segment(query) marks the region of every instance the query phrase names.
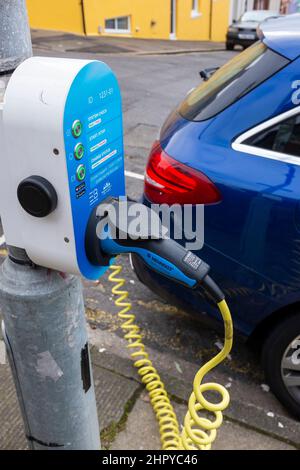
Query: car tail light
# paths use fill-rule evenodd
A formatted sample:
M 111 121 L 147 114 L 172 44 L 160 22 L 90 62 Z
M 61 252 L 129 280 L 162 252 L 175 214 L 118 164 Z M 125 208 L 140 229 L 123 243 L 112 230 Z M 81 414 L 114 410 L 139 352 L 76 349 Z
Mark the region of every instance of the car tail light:
M 165 203 L 169 205 L 177 203 L 182 205 L 185 204 L 210 204 L 219 202 L 221 199 L 221 194 L 214 184 L 202 173 L 170 157 L 161 147 L 159 142 L 155 141 L 151 150 L 146 168 L 144 192 L 146 197 L 150 202 L 160 204 Z

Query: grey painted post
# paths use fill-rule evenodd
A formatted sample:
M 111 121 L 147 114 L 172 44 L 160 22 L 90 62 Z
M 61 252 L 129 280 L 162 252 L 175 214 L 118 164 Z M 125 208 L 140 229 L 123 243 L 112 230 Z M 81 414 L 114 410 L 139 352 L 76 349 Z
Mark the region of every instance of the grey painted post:
M 25 0 L 0 0 L 0 73 L 14 70 L 22 61 L 32 55 L 32 50 L 30 33 L 26 8 Z
M 86 324 L 81 282 L 79 278 L 32 265 L 24 250 L 8 246 L 10 258 L 6 259 L 0 269 L 0 307 L 3 318 L 2 330 L 15 383 L 30 449 L 49 450 L 62 450 L 66 449 L 93 450 L 100 449 L 100 439 L 94 388 L 88 350 Z M 21 62 L 32 54 L 30 35 L 25 4 L 25 0 L 0 0 L 0 141 L 2 140 L 1 131 L 2 103 L 6 85 L 11 71 Z
M 34 449 L 52 450 L 75 449 L 100 449 L 100 440 L 94 389 L 89 357 L 81 282 L 77 277 L 63 274 L 40 267 L 18 264 L 7 258 L 0 268 L 0 305 L 5 327 L 3 332 L 7 345 L 25 425 L 25 429 L 30 447 Z
M 0 0 L 0 107 L 3 100 L 4 93 L 11 74 L 16 67 L 24 60 L 32 55 L 32 48 L 31 39 L 25 0 Z

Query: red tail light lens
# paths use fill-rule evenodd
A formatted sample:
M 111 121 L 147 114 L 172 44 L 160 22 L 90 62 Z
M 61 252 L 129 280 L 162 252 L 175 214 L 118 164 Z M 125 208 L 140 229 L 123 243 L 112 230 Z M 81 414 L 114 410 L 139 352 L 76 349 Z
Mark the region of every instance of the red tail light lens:
M 220 193 L 214 184 L 203 173 L 175 160 L 163 151 L 158 141 L 157 140 L 154 144 L 150 153 L 146 169 L 144 191 L 145 195 L 149 201 L 159 204 L 165 203 L 169 205 L 174 204 L 210 204 L 219 202 L 222 199 Z

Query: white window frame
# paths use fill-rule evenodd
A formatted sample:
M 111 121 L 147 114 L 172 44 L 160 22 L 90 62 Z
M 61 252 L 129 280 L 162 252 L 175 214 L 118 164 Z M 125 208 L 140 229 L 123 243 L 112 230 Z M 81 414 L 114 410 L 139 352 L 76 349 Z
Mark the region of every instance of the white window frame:
M 170 13 L 172 21 L 171 26 L 172 33 L 170 30 L 170 36 L 169 36 L 171 40 L 176 40 L 176 36 L 177 18 L 177 0 L 171 0 L 171 8 Z
M 256 156 L 293 164 L 300 166 L 300 157 L 287 154 L 250 145 L 244 143 L 244 141 L 257 134 L 283 121 L 300 113 L 300 105 L 288 111 L 277 116 L 251 129 L 244 133 L 234 140 L 232 144 L 232 149 L 241 152 Z
M 191 19 L 192 18 L 197 18 L 201 16 L 202 14 L 199 10 L 199 1 L 201 0 L 192 0 Z
M 104 23 L 104 31 L 105 33 L 122 34 L 131 34 L 131 17 L 128 15 L 123 15 L 121 16 L 120 16 L 112 18 L 105 18 Z M 117 20 L 121 18 L 126 18 L 124 17 L 128 18 L 128 29 L 107 28 L 105 28 L 105 22 L 109 20 L 113 20 L 115 21 L 115 25 L 117 25 Z

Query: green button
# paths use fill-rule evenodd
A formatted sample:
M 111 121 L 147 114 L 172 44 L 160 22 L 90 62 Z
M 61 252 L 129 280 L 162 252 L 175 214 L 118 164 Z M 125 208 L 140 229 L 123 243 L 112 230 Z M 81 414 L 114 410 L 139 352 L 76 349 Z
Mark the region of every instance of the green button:
M 81 121 L 77 120 L 75 120 L 72 125 L 72 133 L 75 138 L 77 138 L 81 135 L 82 131 L 82 125 Z
M 79 181 L 83 181 L 86 175 L 86 170 L 84 165 L 82 164 L 78 166 L 76 172 L 76 176 L 78 180 Z
M 75 146 L 74 153 L 74 155 L 77 160 L 81 160 L 84 154 L 84 148 L 83 144 L 79 143 Z

